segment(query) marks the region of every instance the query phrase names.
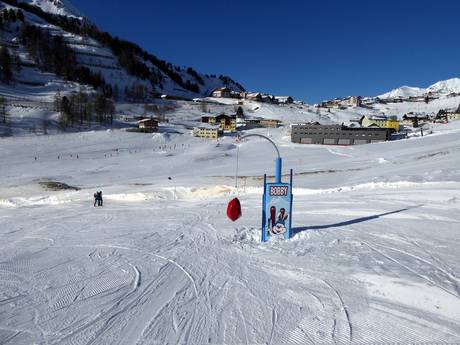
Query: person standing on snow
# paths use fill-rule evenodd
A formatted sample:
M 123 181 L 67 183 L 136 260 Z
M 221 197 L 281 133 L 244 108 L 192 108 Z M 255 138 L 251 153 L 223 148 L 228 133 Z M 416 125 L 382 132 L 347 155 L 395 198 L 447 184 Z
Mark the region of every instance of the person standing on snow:
M 99 191 L 98 194 L 98 206 L 101 206 L 102 208 L 103 204 L 102 191 Z
M 94 206 L 95 208 L 98 203 L 98 192 L 95 192 L 94 195 Z

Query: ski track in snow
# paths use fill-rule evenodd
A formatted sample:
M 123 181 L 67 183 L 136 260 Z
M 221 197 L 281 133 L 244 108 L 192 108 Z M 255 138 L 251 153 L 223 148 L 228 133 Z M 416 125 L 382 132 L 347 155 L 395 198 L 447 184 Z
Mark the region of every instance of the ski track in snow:
M 228 186 L 228 171 L 233 171 L 232 144 L 223 142 L 219 145 L 203 143 L 168 158 L 151 150 L 154 137 L 115 133 L 69 134 L 67 144 L 70 151 L 92 159 L 56 161 L 57 139 L 50 135 L 39 144 L 26 138 L 4 139 L 0 150 L 6 163 L 0 195 L 0 344 L 86 345 L 216 344 L 334 344 L 444 342 L 460 342 L 459 258 L 456 247 L 459 224 L 460 164 L 447 155 L 434 155 L 418 161 L 413 158 L 459 146 L 458 129 L 450 132 L 426 139 L 427 147 L 411 140 L 350 148 L 322 149 L 283 144 L 289 162 L 300 162 L 299 171 L 328 172 L 295 176 L 293 223 L 296 231 L 292 239 L 260 244 L 260 179 L 254 178 L 243 192 Z M 246 176 L 260 176 L 272 152 L 255 142 L 240 152 L 251 164 L 240 166 Z M 234 224 L 225 218 L 226 204 L 237 192 L 243 207 L 243 217 Z M 40 180 L 55 180 L 81 187 L 80 191 L 48 191 L 36 185 Z M 121 141 L 140 152 L 103 159 L 98 157 L 118 147 Z M 105 207 L 93 208 L 91 197 L 94 189 L 104 189 Z M 169 140 L 181 142 L 196 144 L 196 139 L 179 136 Z M 368 165 L 379 157 L 388 157 L 393 154 L 387 164 Z M 29 157 L 31 148 L 44 153 L 37 162 Z

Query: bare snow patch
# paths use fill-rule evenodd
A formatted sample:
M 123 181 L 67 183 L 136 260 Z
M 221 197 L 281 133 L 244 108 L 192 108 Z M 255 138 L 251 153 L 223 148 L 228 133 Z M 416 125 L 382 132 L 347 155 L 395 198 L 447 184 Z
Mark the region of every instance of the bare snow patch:
M 358 274 L 354 276 L 366 284 L 368 292 L 371 296 L 383 299 L 399 304 L 404 305 L 427 312 L 437 314 L 441 314 L 447 318 L 456 319 L 460 319 L 460 299 L 435 286 L 422 283 L 411 282 L 397 278 L 378 275 L 362 274 Z

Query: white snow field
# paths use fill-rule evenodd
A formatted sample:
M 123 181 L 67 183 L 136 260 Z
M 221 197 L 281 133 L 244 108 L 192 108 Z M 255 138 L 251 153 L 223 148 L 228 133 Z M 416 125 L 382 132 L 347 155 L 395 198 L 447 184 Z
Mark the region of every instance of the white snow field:
M 230 137 L 218 143 L 173 133 L 139 134 L 116 130 L 44 136 L 0 138 L 0 344 L 45 344 L 295 344 L 460 343 L 460 255 L 458 242 L 460 231 L 460 122 L 435 126 L 433 135 L 399 141 L 348 147 L 291 144 L 286 129 L 270 130 L 270 136 L 277 142 L 284 160 L 284 173 L 294 168 L 293 238 L 287 241 L 275 240 L 266 244 L 259 243 L 262 173 L 274 174 L 274 149 L 263 140 L 251 139 L 239 145 L 240 169 L 239 189 L 234 189 L 236 146 Z M 243 217 L 234 224 L 225 217 L 226 204 L 237 194 L 243 205 Z M 104 192 L 104 207 L 93 207 L 92 195 L 97 189 Z

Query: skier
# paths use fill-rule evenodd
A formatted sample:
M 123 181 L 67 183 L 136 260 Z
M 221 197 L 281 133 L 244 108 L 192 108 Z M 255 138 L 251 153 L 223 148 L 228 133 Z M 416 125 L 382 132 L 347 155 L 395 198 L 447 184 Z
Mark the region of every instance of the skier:
M 99 191 L 98 194 L 98 206 L 103 206 L 103 204 L 102 191 Z
M 95 208 L 98 203 L 98 192 L 96 191 L 93 196 L 94 196 L 94 206 Z

